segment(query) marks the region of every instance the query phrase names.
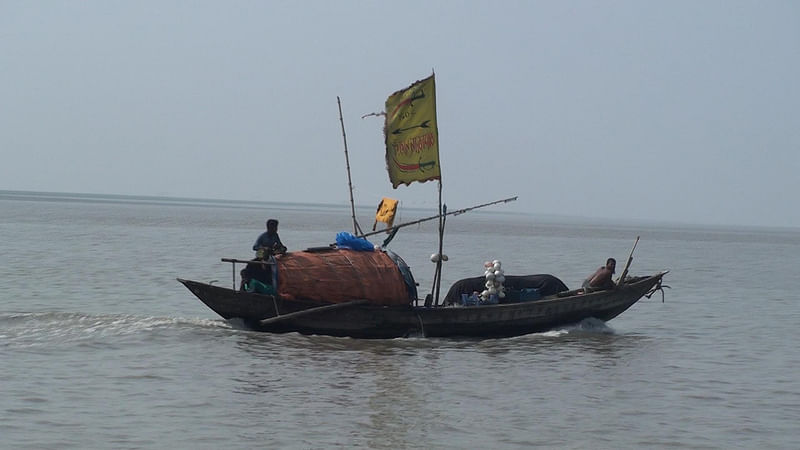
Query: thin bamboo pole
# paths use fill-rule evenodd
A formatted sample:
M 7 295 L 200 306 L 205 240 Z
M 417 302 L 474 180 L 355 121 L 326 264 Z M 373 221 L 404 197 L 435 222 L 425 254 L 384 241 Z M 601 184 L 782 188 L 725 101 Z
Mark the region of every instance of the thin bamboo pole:
M 359 235 L 359 237 L 367 237 L 387 232 L 387 231 L 421 223 L 439 218 L 439 214 L 432 216 L 410 222 L 394 225 L 388 229 L 371 232 Z M 446 216 L 453 215 L 459 215 L 472 210 L 501 203 L 506 203 L 517 200 L 517 196 L 508 198 L 478 205 L 445 213 Z
M 348 151 L 345 128 L 343 120 L 342 109 L 340 98 L 337 95 L 337 101 L 339 112 L 339 117 L 341 125 L 344 145 L 344 150 L 346 161 L 346 165 L 348 180 L 349 192 L 351 208 L 351 215 L 353 223 L 354 234 L 358 235 L 363 233 L 356 219 L 355 214 L 353 192 Z

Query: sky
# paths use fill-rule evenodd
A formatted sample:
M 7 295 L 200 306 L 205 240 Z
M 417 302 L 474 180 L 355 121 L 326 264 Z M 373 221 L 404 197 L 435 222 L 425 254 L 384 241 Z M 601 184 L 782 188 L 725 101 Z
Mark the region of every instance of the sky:
M 31 1 L 0 0 L 0 190 L 167 196 L 216 199 L 349 204 L 347 173 L 337 97 L 341 99 L 356 204 L 376 206 L 383 195 L 401 200 L 401 207 L 436 207 L 436 182 L 416 183 L 393 190 L 386 173 L 382 118 L 364 115 L 383 111 L 387 95 L 435 72 L 443 198 L 450 211 L 517 195 L 518 201 L 498 207 L 507 212 L 694 224 L 800 227 L 800 2 L 794 1 L 367 1 Z

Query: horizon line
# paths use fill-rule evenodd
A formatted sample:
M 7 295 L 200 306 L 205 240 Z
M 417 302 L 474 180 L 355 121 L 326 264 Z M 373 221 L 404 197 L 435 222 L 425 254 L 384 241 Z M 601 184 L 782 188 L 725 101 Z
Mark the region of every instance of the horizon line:
M 239 207 L 250 207 L 272 205 L 295 208 L 299 206 L 346 208 L 350 206 L 349 202 L 333 203 L 295 201 L 291 202 L 285 201 L 243 200 L 219 198 L 185 197 L 166 195 L 137 195 L 131 194 L 62 192 L 52 191 L 35 191 L 0 189 L 0 200 L 68 200 L 98 203 L 109 203 L 172 204 L 178 206 L 199 206 L 203 204 L 214 204 L 218 206 Z M 725 229 L 744 229 L 800 232 L 800 227 L 759 225 L 723 224 L 637 219 L 626 219 L 602 217 L 592 217 L 551 213 L 539 213 L 516 211 L 496 211 L 492 213 L 510 216 L 527 216 L 549 222 L 560 220 L 572 222 L 614 225 L 639 225 L 712 228 Z M 435 212 L 437 208 L 404 206 L 405 210 Z M 357 203 L 355 207 L 373 209 L 375 206 Z M 487 214 L 487 211 L 472 211 L 478 214 Z

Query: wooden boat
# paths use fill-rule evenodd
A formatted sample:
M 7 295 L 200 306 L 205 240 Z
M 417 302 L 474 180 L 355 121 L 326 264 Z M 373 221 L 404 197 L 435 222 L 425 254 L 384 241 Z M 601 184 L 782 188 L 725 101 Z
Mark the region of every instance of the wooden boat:
M 366 299 L 354 298 L 348 301 L 336 303 L 304 299 L 287 299 L 280 296 L 249 292 L 183 279 L 178 279 L 205 304 L 225 319 L 241 319 L 246 326 L 258 331 L 281 333 L 292 332 L 361 338 L 391 338 L 415 336 L 430 337 L 510 337 L 549 330 L 593 318 L 608 321 L 619 315 L 645 296 L 649 297 L 662 288 L 662 278 L 668 272 L 662 271 L 650 276 L 630 278 L 616 289 L 585 293 L 581 290 L 566 291 L 533 301 L 474 306 L 419 306 L 419 300 L 400 306 L 377 305 Z
M 379 250 L 368 242 L 362 253 L 342 251 L 343 245 L 337 248 L 319 247 L 288 254 L 269 261 L 271 273 L 263 274 L 262 281 L 271 286 L 261 294 L 236 288 L 236 263 L 265 264 L 252 261 L 224 260 L 234 264 L 234 283 L 231 289 L 183 279 L 178 279 L 204 303 L 225 319 L 241 318 L 248 327 L 265 332 L 293 332 L 362 338 L 392 338 L 408 336 L 443 337 L 455 336 L 500 337 L 523 335 L 579 322 L 591 317 L 607 321 L 622 313 L 643 297 L 661 289 L 664 271 L 647 277 L 625 278 L 631 257 L 615 289 L 586 293 L 582 290 L 570 291 L 558 280 L 559 289 L 543 293 L 544 297 L 538 300 L 469 306 L 446 306 L 439 302 L 442 262 L 447 260 L 442 244 L 446 217 L 491 204 L 513 201 L 516 197 L 448 213 L 443 203 L 436 120 L 434 75 L 389 96 L 383 116 L 387 167 L 392 186 L 438 180 L 439 210 L 436 216 L 424 220 L 439 219 L 439 236 L 438 251 L 432 260 L 436 263 L 433 292 L 420 303 L 413 277 L 403 261 L 385 248 L 399 228 L 420 222 L 392 225 L 393 218 L 384 218 L 379 205 L 376 221 L 385 222 L 392 231 Z M 355 237 L 360 238 L 376 233 L 362 233 L 356 221 L 351 185 L 350 198 Z M 498 291 L 487 284 L 487 290 L 481 293 L 485 301 Z M 345 136 L 340 103 L 339 107 L 343 138 Z M 246 272 L 242 279 L 252 279 Z

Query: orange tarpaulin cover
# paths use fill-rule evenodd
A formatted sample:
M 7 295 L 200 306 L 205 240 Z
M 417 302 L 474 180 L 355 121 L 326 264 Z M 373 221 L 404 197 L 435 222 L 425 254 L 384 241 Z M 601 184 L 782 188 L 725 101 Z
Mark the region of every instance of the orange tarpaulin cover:
M 278 293 L 281 298 L 292 299 L 305 299 L 336 303 L 365 299 L 375 304 L 386 305 L 406 305 L 410 303 L 410 295 L 400 271 L 397 266 L 384 252 L 378 251 L 369 252 L 339 249 L 330 251 L 314 252 L 292 252 L 276 258 L 277 268 Z

